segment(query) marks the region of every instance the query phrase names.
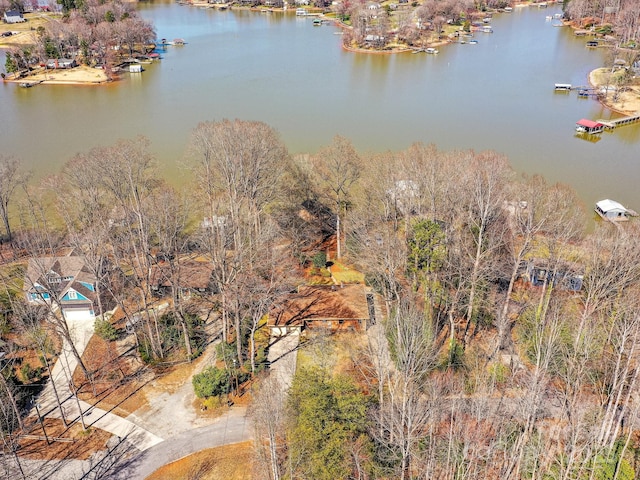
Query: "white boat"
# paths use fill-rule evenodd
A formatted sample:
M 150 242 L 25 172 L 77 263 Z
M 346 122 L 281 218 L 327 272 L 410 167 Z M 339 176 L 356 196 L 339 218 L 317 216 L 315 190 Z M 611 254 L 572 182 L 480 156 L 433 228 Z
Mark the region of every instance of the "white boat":
M 476 40 L 471 40 L 467 43 L 475 45 L 476 44 L 479 42 Z
M 440 52 L 437 49 L 429 47 L 430 48 L 426 48 L 425 51 L 428 54 L 436 54 Z
M 296 10 L 296 16 L 306 16 L 307 14 L 306 10 L 303 8 L 299 8 L 297 9 Z

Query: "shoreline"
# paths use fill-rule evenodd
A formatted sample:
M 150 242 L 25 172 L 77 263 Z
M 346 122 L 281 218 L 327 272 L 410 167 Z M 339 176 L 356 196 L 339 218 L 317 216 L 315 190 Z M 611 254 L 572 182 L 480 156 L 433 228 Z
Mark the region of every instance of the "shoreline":
M 24 76 L 16 77 L 16 74 L 3 74 L 3 83 L 15 83 L 30 87 L 42 84 L 48 85 L 98 86 L 116 82 L 121 79 L 119 75 L 109 78 L 104 70 L 97 69 L 81 65 L 70 69 L 42 70 Z M 612 92 L 597 96 L 597 100 L 601 105 L 615 113 L 622 115 L 633 114 L 640 111 L 640 83 L 630 87 L 627 91 L 620 93 L 620 98 L 614 102 Z M 341 47 L 345 52 L 380 55 L 405 54 L 421 49 L 417 47 L 397 45 L 386 50 L 358 47 L 341 43 Z M 182 5 L 203 8 L 261 11 L 268 10 L 249 7 L 241 7 L 224 4 L 214 4 L 206 3 L 201 0 L 194 1 L 182 1 Z M 8 42 L 0 42 L 0 48 L 7 49 L 15 45 L 15 39 L 19 45 L 33 32 L 33 27 L 26 28 L 21 25 L 21 32 L 16 32 Z M 601 88 L 611 83 L 598 78 L 606 68 L 601 67 L 593 70 L 587 75 L 587 82 L 594 88 Z M 344 30 L 352 28 L 333 17 L 327 17 L 322 12 L 310 11 L 310 16 L 332 22 L 334 26 Z M 429 44 L 430 47 L 437 47 L 457 42 L 448 37 Z M 295 13 L 295 9 L 279 9 L 269 8 L 268 12 L 283 13 Z M 515 7 L 537 6 L 537 3 L 526 3 L 516 2 Z M 48 20 L 45 15 L 37 15 L 32 19 L 40 22 Z M 578 29 L 576 25 L 566 22 L 564 23 L 575 31 Z M 557 3 L 553 0 L 550 0 L 549 3 Z
M 6 83 L 29 84 L 34 84 L 28 86 L 45 85 L 74 85 L 81 86 L 85 85 L 90 86 L 102 85 L 112 83 L 119 78 L 109 79 L 104 70 L 81 65 L 70 69 L 43 70 L 24 76 L 16 77 L 15 74 L 6 75 L 3 81 Z M 8 77 L 11 75 L 13 78 Z
M 624 116 L 628 115 L 632 115 L 640 111 L 640 86 L 634 85 L 628 90 L 619 94 L 622 98 L 616 101 L 612 100 L 613 92 L 608 93 L 605 95 L 598 95 L 597 100 L 600 104 L 611 111 Z M 609 68 L 599 67 L 588 73 L 588 84 L 594 88 L 601 88 L 607 85 L 597 80 L 598 76 L 607 72 Z

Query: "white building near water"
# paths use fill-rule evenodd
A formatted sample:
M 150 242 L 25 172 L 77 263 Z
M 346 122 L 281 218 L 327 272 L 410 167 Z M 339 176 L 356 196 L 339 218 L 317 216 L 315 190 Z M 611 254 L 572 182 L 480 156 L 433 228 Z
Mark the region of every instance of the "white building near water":
M 630 212 L 624 206 L 617 202 L 609 199 L 605 199 L 600 201 L 596 203 L 595 210 L 601 217 L 607 220 L 614 221 L 625 221 L 629 219 Z
M 21 12 L 17 10 L 9 10 L 3 13 L 3 21 L 8 24 L 12 24 L 25 22 L 26 20 L 23 16 Z

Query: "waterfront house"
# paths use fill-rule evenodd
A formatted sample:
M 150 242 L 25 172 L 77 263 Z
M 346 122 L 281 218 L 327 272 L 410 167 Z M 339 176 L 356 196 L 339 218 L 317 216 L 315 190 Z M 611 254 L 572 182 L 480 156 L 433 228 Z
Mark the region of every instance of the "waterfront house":
M 547 284 L 553 285 L 554 287 L 569 291 L 578 291 L 582 289 L 584 274 L 584 269 L 581 265 L 571 262 L 561 261 L 550 264 L 547 259 L 533 258 L 526 263 L 526 269 L 524 273 L 524 279 L 534 286 L 541 286 Z
M 600 201 L 596 203 L 595 210 L 603 219 L 613 221 L 624 221 L 628 220 L 629 212 L 626 208 L 619 203 L 615 201 L 609 199 L 605 199 Z
M 24 12 L 45 11 L 51 11 L 60 12 L 63 6 L 58 4 L 53 0 L 25 0 L 23 3 Z
M 17 10 L 9 10 L 4 13 L 3 17 L 3 21 L 8 24 L 12 24 L 25 22 L 26 20 L 23 16 L 21 12 Z
M 415 213 L 416 201 L 420 194 L 420 188 L 418 183 L 409 179 L 401 180 L 396 181 L 394 187 L 387 190 L 386 194 L 400 212 L 406 215 Z
M 364 39 L 366 43 L 375 44 L 383 44 L 385 40 L 385 37 L 383 36 L 371 34 L 367 34 Z
M 47 69 L 68 69 L 76 67 L 78 65 L 75 59 L 48 59 L 45 65 Z
M 204 262 L 192 260 L 173 261 L 173 263 L 162 261 L 152 267 L 150 281 L 150 288 L 154 295 L 161 297 L 170 294 L 174 286 L 177 287 L 177 294 L 182 298 L 187 298 L 194 294 L 214 293 L 214 288 L 212 280 L 213 272 L 213 264 L 210 262 Z
M 87 267 L 84 257 L 69 255 L 67 256 L 30 258 L 25 276 L 23 289 L 28 303 L 49 305 L 53 311 L 61 310 L 66 320 L 93 320 L 98 304 L 97 291 L 97 278 Z
M 292 332 L 300 332 L 306 329 L 321 329 L 331 333 L 343 331 L 364 331 L 375 322 L 375 315 L 373 305 L 373 295 L 367 295 L 364 285 L 350 285 L 341 287 L 335 285 L 331 286 L 303 286 L 299 288 L 298 292 L 290 294 L 286 300 L 279 302 L 270 313 L 267 324 L 273 335 L 282 336 Z

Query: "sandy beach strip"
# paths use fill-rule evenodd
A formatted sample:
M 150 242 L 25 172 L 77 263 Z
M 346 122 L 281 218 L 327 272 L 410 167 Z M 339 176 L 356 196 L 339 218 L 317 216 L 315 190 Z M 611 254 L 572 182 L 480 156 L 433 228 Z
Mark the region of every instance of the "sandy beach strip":
M 68 84 L 71 85 L 93 85 L 107 83 L 109 80 L 106 73 L 103 69 L 98 69 L 85 66 L 80 66 L 69 69 L 42 70 L 27 76 L 19 78 L 12 78 L 8 74 L 5 79 L 6 82 L 21 83 L 55 84 L 60 85 Z
M 608 92 L 606 97 L 599 97 L 601 103 L 608 108 L 624 115 L 628 115 L 640 112 L 640 84 L 635 84 L 628 86 L 626 90 L 620 93 L 615 101 L 613 91 Z M 588 79 L 591 86 L 598 89 L 607 85 L 607 79 L 610 75 L 610 69 L 606 68 L 597 68 L 589 73 Z M 614 82 L 609 81 L 610 84 Z

